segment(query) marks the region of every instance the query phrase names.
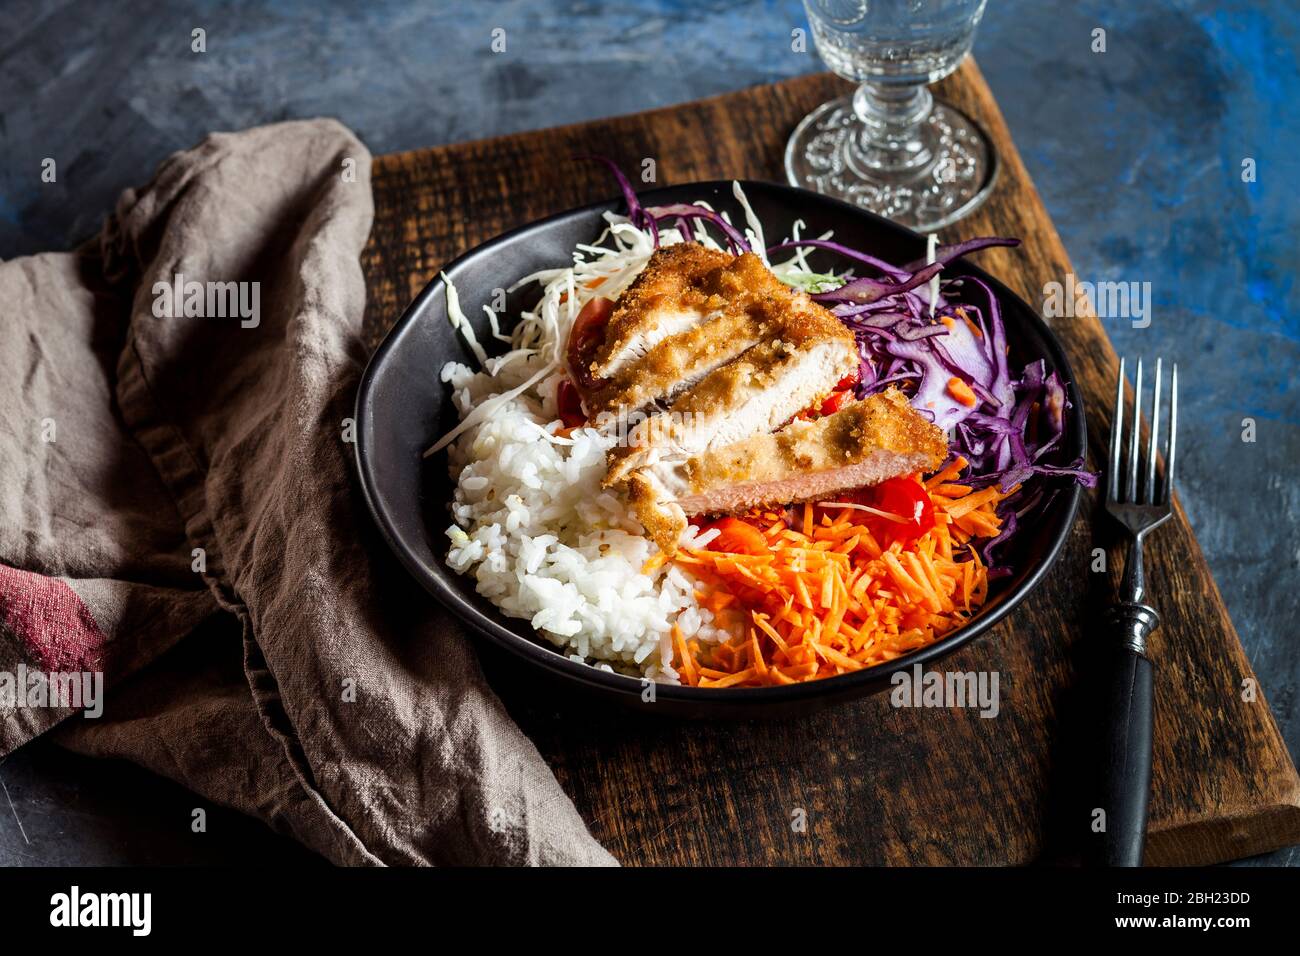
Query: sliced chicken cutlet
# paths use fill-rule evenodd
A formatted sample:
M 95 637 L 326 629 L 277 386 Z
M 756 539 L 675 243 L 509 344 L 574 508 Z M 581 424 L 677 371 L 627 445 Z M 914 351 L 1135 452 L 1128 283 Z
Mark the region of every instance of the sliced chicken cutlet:
M 655 403 L 663 406 L 703 379 L 706 375 L 730 362 L 771 334 L 770 320 L 762 301 L 779 292 L 780 283 L 752 253 L 736 257 L 723 255 L 726 261 L 695 275 L 689 290 L 680 293 L 668 309 L 672 315 L 681 317 L 683 306 L 701 313 L 702 318 L 689 328 L 668 335 L 651 345 L 644 354 L 626 361 L 586 399 L 596 414 L 618 411 L 631 412 Z M 651 260 L 661 279 L 674 260 Z M 609 333 L 606 345 L 618 338 L 619 333 Z
M 652 403 L 670 401 L 700 381 L 711 372 L 732 361 L 760 342 L 767 333 L 762 318 L 742 309 L 726 309 L 687 331 L 670 336 L 652 347 L 644 357 L 625 366 L 586 400 L 596 414 L 622 409 L 628 411 L 641 409 Z
M 726 305 L 726 299 L 707 290 L 708 277 L 724 269 L 734 261 L 732 255 L 691 242 L 665 247 L 656 251 L 634 281 L 618 298 L 606 329 L 604 341 L 589 369 L 595 379 L 607 379 L 642 357 L 657 344 L 670 336 L 689 330 Z
M 654 413 L 630 431 L 625 442 L 611 451 L 606 486 L 618 484 L 638 468 L 661 461 L 682 460 L 754 435 L 774 431 L 801 411 L 832 393 L 839 381 L 857 370 L 859 359 L 854 338 L 836 317 L 801 294 L 783 288 L 780 292 L 749 303 L 762 341 L 742 353 L 738 358 L 710 372 L 674 400 L 666 411 Z
M 749 252 L 737 257 L 689 241 L 657 250 L 639 275 L 617 301 L 606 330 L 605 339 L 589 369 L 594 378 L 610 380 L 599 398 L 607 405 L 639 401 L 643 391 L 680 389 L 681 381 L 695 380 L 756 342 L 768 310 L 756 305 L 765 299 L 789 297 L 792 292 L 772 274 L 759 257 Z M 652 394 L 649 399 L 661 399 L 663 394 Z
M 942 431 L 911 407 L 903 393 L 892 389 L 851 403 L 831 415 L 811 421 L 796 420 L 774 434 L 760 434 L 679 462 L 666 462 L 638 470 L 628 479 L 629 497 L 640 521 L 663 550 L 673 552 L 688 515 L 741 512 L 758 506 L 831 499 L 835 494 L 903 475 L 935 470 L 949 453 Z

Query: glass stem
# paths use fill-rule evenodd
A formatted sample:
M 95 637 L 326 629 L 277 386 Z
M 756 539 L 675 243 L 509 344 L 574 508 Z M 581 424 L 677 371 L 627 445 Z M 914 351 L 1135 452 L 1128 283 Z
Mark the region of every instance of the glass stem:
M 926 85 L 908 86 L 904 85 L 862 83 L 853 96 L 854 111 L 863 124 L 849 151 L 848 162 L 853 166 L 862 166 L 866 169 L 898 171 L 919 168 L 931 162 L 933 155 L 925 124 L 932 110 L 933 98 Z

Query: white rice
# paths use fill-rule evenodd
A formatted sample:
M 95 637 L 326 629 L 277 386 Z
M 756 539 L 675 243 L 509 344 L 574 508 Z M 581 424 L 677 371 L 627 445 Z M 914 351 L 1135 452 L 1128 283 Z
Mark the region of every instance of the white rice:
M 613 440 L 587 427 L 576 431 L 570 444 L 550 438 L 556 428 L 553 395 L 559 376 L 553 374 L 539 388 L 546 400 L 524 393 L 452 445 L 452 470 L 459 469 L 452 512 L 456 522 L 447 531 L 451 544 L 449 566 L 476 579 L 476 590 L 509 616 L 526 619 L 549 641 L 575 659 L 656 679 L 676 680 L 669 629 L 675 620 L 689 635 L 711 641 L 726 637 L 709 626 L 713 615 L 696 604 L 693 581 L 671 564 L 649 576 L 641 568 L 657 550 L 617 496 L 600 487 L 605 473 L 605 452 Z M 460 365 L 449 373 L 452 385 L 474 394 L 483 377 Z

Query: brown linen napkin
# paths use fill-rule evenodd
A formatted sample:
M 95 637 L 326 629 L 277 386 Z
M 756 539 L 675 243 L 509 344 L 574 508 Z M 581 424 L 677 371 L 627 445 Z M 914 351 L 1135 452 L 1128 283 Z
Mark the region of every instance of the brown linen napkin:
M 74 253 L 40 255 L 0 264 L 0 295 L 8 339 L 0 354 L 0 673 L 103 671 L 110 686 L 102 717 L 70 720 L 56 731 L 60 742 L 84 753 L 128 758 L 188 786 L 207 799 L 255 815 L 340 864 L 609 864 L 614 860 L 595 843 L 540 756 L 488 688 L 460 627 L 422 595 L 382 549 L 355 488 L 349 417 L 366 354 L 359 340 L 365 288 L 358 260 L 372 219 L 368 151 L 346 128 L 321 119 L 216 135 L 165 162 L 147 188 L 125 193 L 99 239 Z M 0 757 L 74 712 L 70 709 L 6 707 L 0 702 Z

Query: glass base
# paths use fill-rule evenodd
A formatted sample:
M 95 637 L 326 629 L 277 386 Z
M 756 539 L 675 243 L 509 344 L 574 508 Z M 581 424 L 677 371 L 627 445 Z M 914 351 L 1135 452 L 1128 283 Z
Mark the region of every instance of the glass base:
M 924 125 L 924 136 L 930 147 L 929 161 L 913 168 L 892 170 L 873 168 L 856 151 L 856 135 L 865 128 L 855 114 L 852 94 L 823 104 L 803 119 L 789 140 L 784 158 L 789 183 L 855 204 L 918 231 L 931 232 L 959 220 L 980 205 L 992 191 L 998 172 L 998 158 L 987 136 L 973 120 L 951 106 L 936 101 Z

